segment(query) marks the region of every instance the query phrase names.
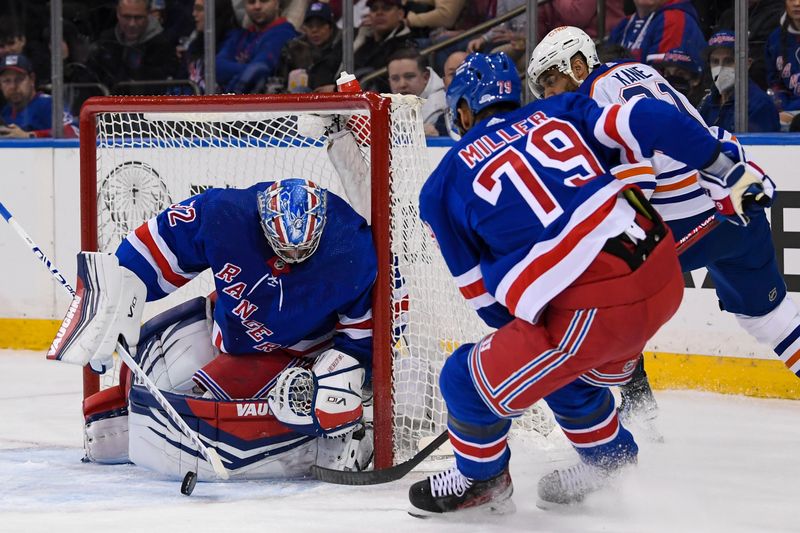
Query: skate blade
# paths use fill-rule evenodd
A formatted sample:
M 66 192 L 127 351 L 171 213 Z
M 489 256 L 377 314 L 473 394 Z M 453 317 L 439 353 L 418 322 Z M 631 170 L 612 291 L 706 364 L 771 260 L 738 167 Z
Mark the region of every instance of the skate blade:
M 464 520 L 478 518 L 489 515 L 501 515 L 512 514 L 516 512 L 516 506 L 513 499 L 509 498 L 504 500 L 491 502 L 478 506 L 445 513 L 440 513 L 428 511 L 411 506 L 407 511 L 410 516 L 417 518 L 424 519 L 437 518 L 447 520 Z

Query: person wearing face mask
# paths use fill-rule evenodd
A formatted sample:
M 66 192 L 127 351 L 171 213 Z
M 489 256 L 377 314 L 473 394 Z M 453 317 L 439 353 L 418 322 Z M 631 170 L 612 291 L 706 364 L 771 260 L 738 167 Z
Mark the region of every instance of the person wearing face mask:
M 786 10 L 780 20 L 780 27 L 776 28 L 768 37 L 766 49 L 767 81 L 780 112 L 781 123 L 788 124 L 800 109 L 800 53 L 800 0 L 785 0 L 785 6 Z
M 720 31 L 711 36 L 706 53 L 707 60 L 713 83 L 710 94 L 700 103 L 699 112 L 709 126 L 718 126 L 729 131 L 734 131 L 735 103 L 734 85 L 735 79 L 734 33 L 730 31 Z M 777 110 L 772 100 L 755 82 L 748 78 L 748 132 L 771 132 L 781 130 Z
M 702 67 L 699 60 L 692 54 L 681 49 L 675 48 L 665 53 L 661 61 L 650 63 L 667 81 L 673 88 L 685 96 L 693 106 L 697 107 L 704 94 L 704 88 L 702 82 Z

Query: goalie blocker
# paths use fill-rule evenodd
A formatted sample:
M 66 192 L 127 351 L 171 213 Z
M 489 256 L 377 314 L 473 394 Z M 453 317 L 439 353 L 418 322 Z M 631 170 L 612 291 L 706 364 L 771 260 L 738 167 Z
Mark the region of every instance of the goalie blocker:
M 89 363 L 96 372 L 103 373 L 111 364 L 117 341 L 121 335 L 130 346 L 138 344 L 141 319 L 147 293 L 145 285 L 134 273 L 120 266 L 116 256 L 108 253 L 80 252 L 77 256 L 77 284 L 76 291 L 67 313 L 47 354 L 46 358 L 83 366 Z
M 311 363 L 281 353 L 210 357 L 207 346 L 211 346 L 205 298 L 196 298 L 151 319 L 141 329 L 139 361 L 173 407 L 208 446 L 216 449 L 233 479 L 259 479 L 306 475 L 313 464 L 337 470 L 360 469 L 369 463 L 372 453 L 371 431 L 364 431 L 360 421 L 361 399 L 348 398 L 348 405 L 357 405 L 358 417 L 328 433 L 330 437 L 316 438 L 318 430 L 314 428 L 298 431 L 281 422 L 273 413 L 264 397 L 272 384 L 284 382 L 298 370 Z M 91 396 L 84 402 L 86 455 L 88 460 L 108 464 L 132 462 L 178 480 L 187 470 L 196 471 L 200 480 L 215 481 L 216 476 L 191 443 L 170 420 L 146 388 L 137 385 L 129 386 L 128 370 L 123 367 L 119 385 Z M 319 357 L 317 366 L 339 370 L 333 377 L 315 376 L 311 381 L 341 380 L 343 364 L 349 356 L 330 349 Z M 199 387 L 191 388 L 193 381 L 197 383 L 213 383 L 219 391 L 258 397 L 248 399 L 224 399 L 197 396 Z M 360 367 L 353 370 L 359 393 L 363 372 Z M 254 394 L 260 388 L 264 394 Z

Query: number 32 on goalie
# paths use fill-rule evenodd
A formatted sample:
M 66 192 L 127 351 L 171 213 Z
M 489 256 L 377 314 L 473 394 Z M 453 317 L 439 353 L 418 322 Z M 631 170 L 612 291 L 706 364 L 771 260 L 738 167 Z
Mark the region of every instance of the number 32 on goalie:
M 492 205 L 496 205 L 502 189 L 501 177 L 506 176 L 545 226 L 559 217 L 564 211 L 524 155 L 511 145 L 507 148 L 490 159 L 477 175 L 473 182 L 473 190 L 478 196 Z M 580 186 L 604 172 L 602 166 L 573 125 L 557 119 L 551 119 L 528 134 L 525 151 L 545 166 L 572 174 L 563 181 L 569 186 Z
M 179 221 L 181 222 L 188 223 L 194 221 L 196 217 L 196 211 L 194 207 L 194 199 L 188 205 L 176 204 L 171 205 L 167 213 L 168 222 L 171 227 L 174 227 Z

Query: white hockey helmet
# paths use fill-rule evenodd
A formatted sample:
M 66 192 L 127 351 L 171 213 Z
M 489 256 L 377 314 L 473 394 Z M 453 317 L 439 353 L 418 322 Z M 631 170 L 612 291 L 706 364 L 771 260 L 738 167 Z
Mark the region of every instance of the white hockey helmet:
M 568 26 L 561 26 L 550 31 L 535 48 L 532 54 L 527 71 L 529 88 L 537 98 L 543 98 L 544 90 L 538 82 L 541 75 L 550 68 L 557 67 L 559 71 L 571 77 L 578 84 L 582 83 L 574 77 L 571 67 L 571 60 L 574 55 L 580 52 L 585 57 L 590 72 L 596 67 L 600 65 L 595 46 L 591 38 L 582 30 L 576 27 Z

